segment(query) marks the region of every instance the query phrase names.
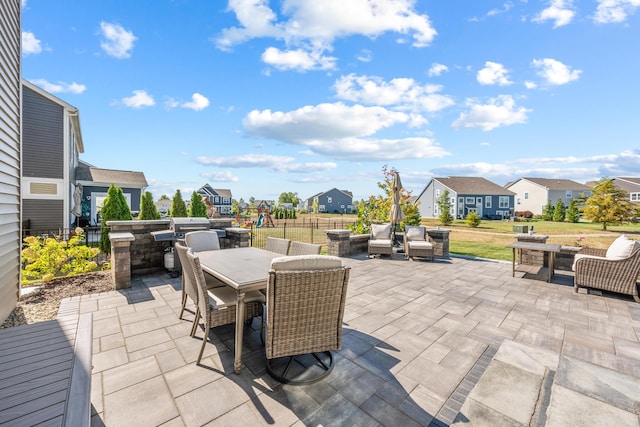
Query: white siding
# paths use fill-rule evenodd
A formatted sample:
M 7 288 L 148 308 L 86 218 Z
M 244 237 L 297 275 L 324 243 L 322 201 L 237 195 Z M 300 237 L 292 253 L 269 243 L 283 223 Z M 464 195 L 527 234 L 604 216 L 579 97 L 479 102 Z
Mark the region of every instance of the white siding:
M 20 145 L 21 133 L 20 110 L 21 89 L 20 36 L 20 0 L 1 0 L 0 5 L 0 198 L 0 321 L 4 320 L 11 312 L 17 303 L 20 277 L 20 170 L 21 164 Z

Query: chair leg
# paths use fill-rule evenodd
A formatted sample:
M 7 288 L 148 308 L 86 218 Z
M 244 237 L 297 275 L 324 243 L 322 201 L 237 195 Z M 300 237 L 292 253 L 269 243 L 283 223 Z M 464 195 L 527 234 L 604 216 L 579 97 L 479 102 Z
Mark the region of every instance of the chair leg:
M 197 307 L 193 322 L 192 327 L 190 332 L 190 336 L 193 337 L 195 336 L 196 329 L 200 319 L 200 311 Z
M 179 319 L 182 320 L 182 317 L 186 307 L 187 297 L 187 296 L 184 290 L 184 286 L 183 284 L 182 296 L 181 307 L 181 311 L 179 315 Z
M 208 328 L 206 328 L 203 336 L 203 340 L 197 361 L 197 362 L 195 363 L 200 364 L 201 360 L 205 347 L 206 344 L 208 340 Z

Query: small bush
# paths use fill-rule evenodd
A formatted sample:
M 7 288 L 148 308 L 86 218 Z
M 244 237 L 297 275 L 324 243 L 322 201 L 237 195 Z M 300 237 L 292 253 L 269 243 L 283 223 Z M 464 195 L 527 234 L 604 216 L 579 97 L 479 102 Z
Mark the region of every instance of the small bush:
M 466 216 L 465 220 L 466 224 L 474 228 L 479 226 L 481 222 L 481 219 L 477 212 L 471 212 Z
M 515 216 L 519 218 L 531 219 L 534 216 L 532 212 L 527 210 L 528 211 L 515 211 Z

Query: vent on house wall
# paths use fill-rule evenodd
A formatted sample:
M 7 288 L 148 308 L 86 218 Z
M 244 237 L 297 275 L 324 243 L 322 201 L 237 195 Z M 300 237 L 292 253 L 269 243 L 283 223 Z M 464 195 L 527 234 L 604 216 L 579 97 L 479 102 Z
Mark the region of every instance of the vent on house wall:
M 57 185 L 58 184 L 54 183 L 30 182 L 30 193 L 34 195 L 36 194 L 47 195 L 57 195 Z

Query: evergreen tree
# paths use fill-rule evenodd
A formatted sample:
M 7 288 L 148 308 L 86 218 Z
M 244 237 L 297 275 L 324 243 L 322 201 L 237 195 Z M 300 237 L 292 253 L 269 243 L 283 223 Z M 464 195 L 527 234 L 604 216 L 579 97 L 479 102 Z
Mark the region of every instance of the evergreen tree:
M 132 216 L 121 188 L 112 184 L 109 189 L 107 197 L 100 212 L 102 218 L 101 235 L 99 246 L 100 250 L 104 253 L 111 253 L 111 244 L 109 238 L 110 227 L 106 225 L 108 221 L 125 220 L 132 220 Z
M 566 208 L 562 200 L 559 198 L 556 203 L 553 214 L 553 221 L 558 222 L 562 222 L 565 220 Z
M 545 221 L 553 221 L 554 207 L 552 204 L 550 199 L 543 209 L 542 215 L 542 219 Z
M 571 223 L 578 223 L 579 221 L 580 216 L 580 212 L 577 205 L 577 200 L 573 199 L 572 199 L 566 212 L 566 220 Z
M 140 220 L 156 220 L 161 218 L 160 214 L 157 209 L 153 200 L 152 192 L 146 191 L 141 198 L 141 203 L 140 212 L 138 218 Z
M 170 217 L 175 218 L 183 217 L 187 217 L 187 210 L 186 205 L 182 197 L 180 190 L 178 189 L 173 197 L 171 206 L 170 211 Z
M 603 178 L 593 189 L 592 194 L 586 201 L 584 211 L 584 216 L 593 222 L 602 224 L 602 230 L 607 230 L 607 225 L 617 225 L 632 219 L 633 211 L 631 203 L 628 196 L 625 192 L 615 185 L 612 179 Z
M 207 211 L 207 207 L 201 195 L 194 191 L 191 196 L 191 201 L 188 214 L 189 214 L 189 217 L 203 217 L 208 218 Z
M 440 212 L 439 218 L 441 223 L 444 225 L 450 225 L 453 221 L 453 217 L 451 214 L 451 203 L 448 190 L 445 190 L 441 195 L 436 201 L 436 203 Z
M 478 213 L 474 211 L 472 211 L 466 216 L 465 221 L 467 225 L 474 228 L 479 226 L 481 222 L 481 219 Z

